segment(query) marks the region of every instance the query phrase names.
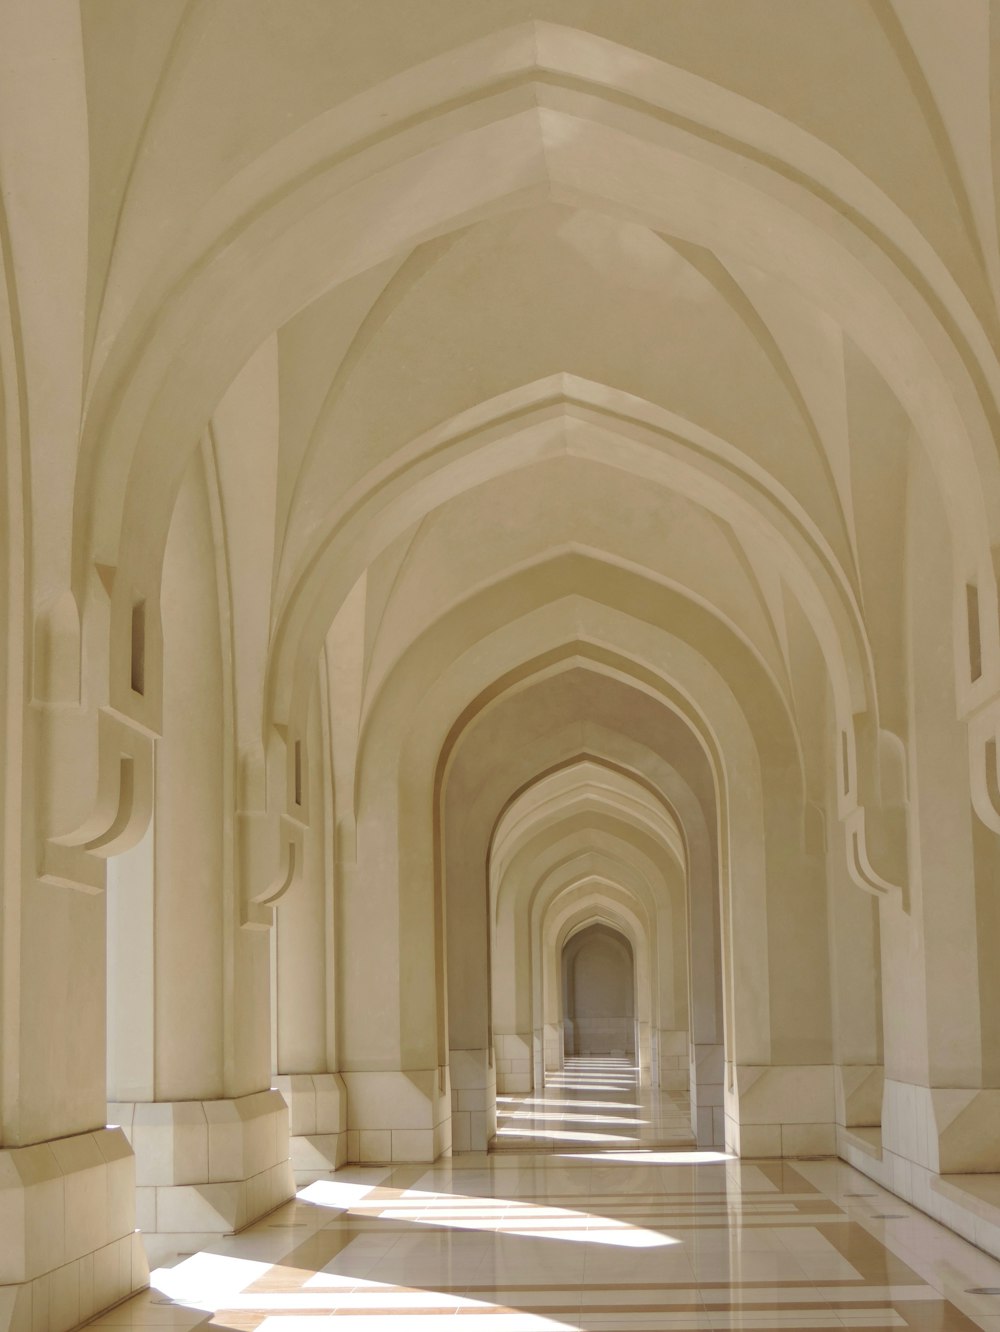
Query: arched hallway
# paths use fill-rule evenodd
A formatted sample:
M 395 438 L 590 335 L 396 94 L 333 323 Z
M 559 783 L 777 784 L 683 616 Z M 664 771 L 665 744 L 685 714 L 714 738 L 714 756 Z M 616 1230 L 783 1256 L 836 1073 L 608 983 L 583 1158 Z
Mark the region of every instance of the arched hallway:
M 195 1250 L 251 1262 L 282 1229 L 350 1235 L 336 1190 L 369 1187 L 568 1210 L 576 1192 L 606 1221 L 632 1186 L 671 1204 L 641 1229 L 671 1236 L 679 1193 L 706 1217 L 725 1192 L 713 1248 L 762 1270 L 742 1207 L 828 1215 L 810 1243 L 872 1287 L 852 1311 L 819 1294 L 817 1315 L 947 1323 L 951 1311 L 895 1310 L 893 1270 L 838 1211 L 841 1168 L 1000 1259 L 1000 230 L 997 204 L 998 0 L 0 0 L 0 1332 L 66 1332 L 141 1292 L 154 1268 Z M 697 1321 L 719 1317 L 698 1223 L 635 1263 L 675 1262 Z M 366 1225 L 350 1257 L 401 1243 Z M 810 1279 L 791 1234 L 767 1238 Z M 518 1281 L 557 1252 L 540 1238 Z M 954 1251 L 930 1220 L 910 1229 Z M 477 1233 L 469 1251 L 507 1260 Z M 593 1237 L 572 1262 L 605 1256 Z

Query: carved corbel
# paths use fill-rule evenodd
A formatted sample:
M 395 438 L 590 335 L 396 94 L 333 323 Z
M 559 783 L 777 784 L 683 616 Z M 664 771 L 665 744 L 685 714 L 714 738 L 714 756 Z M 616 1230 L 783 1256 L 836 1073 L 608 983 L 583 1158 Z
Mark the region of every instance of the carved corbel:
M 856 766 L 843 781 L 843 789 L 847 797 L 841 804 L 841 818 L 845 833 L 848 870 L 853 882 L 865 891 L 896 902 L 906 909 L 908 902 L 908 803 L 905 786 L 905 754 L 899 737 L 878 728 L 870 713 L 862 713 L 853 718 L 852 743 L 843 745 L 843 753 L 852 757 Z
M 266 759 L 261 751 L 245 754 L 241 764 L 240 782 L 241 800 L 245 807 L 237 812 L 238 868 L 242 925 L 246 928 L 268 929 L 274 922 L 274 905 L 299 881 L 302 872 L 304 834 L 306 825 L 304 776 L 305 766 L 302 741 L 289 737 L 286 728 L 273 729 Z
M 969 719 L 968 727 L 971 794 L 974 808 L 981 821 L 993 832 L 1000 833 L 1000 699 Z
M 237 816 L 241 894 L 241 923 L 244 927 L 266 929 L 273 925 L 275 904 L 292 888 L 302 873 L 304 825 L 286 815 L 260 811 L 241 811 Z
M 96 786 L 89 814 L 68 833 L 40 837 L 38 875 L 43 882 L 93 893 L 105 890 L 107 858 L 130 849 L 141 840 L 152 818 L 154 739 L 147 731 L 136 727 L 118 713 L 104 707 L 97 712 L 97 759 Z M 41 777 L 51 776 L 54 765 L 75 763 L 80 734 L 80 716 L 61 718 L 58 712 L 49 712 L 42 724 L 49 731 Z M 59 745 L 60 738 L 71 735 L 76 744 Z M 59 819 L 58 799 L 52 817 Z
M 906 811 L 881 809 L 872 811 L 859 806 L 844 822 L 848 869 L 853 882 L 868 893 L 905 905 L 907 874 Z

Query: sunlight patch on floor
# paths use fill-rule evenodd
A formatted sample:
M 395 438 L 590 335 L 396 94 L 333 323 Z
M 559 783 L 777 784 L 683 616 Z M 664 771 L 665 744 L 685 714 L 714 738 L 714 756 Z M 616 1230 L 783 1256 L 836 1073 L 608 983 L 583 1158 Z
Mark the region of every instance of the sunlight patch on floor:
M 150 1275 L 150 1287 L 169 1299 L 187 1306 L 213 1312 L 223 1307 L 228 1308 L 245 1288 L 271 1271 L 273 1264 L 206 1252 L 199 1252 L 172 1267 L 154 1269 Z
M 579 1109 L 584 1108 L 618 1110 L 642 1110 L 641 1103 L 603 1100 L 585 1101 L 574 1099 L 558 1099 L 546 1096 L 536 1097 L 505 1095 L 498 1095 L 496 1099 L 498 1105 L 506 1104 L 535 1105 L 551 1107 L 566 1107 Z
M 736 1155 L 710 1150 L 696 1151 L 662 1151 L 637 1149 L 632 1151 L 614 1150 L 593 1153 L 579 1152 L 567 1155 L 564 1159 L 622 1163 L 635 1163 L 651 1165 L 693 1165 L 714 1164 L 737 1160 Z
M 586 1212 L 507 1199 L 433 1192 L 413 1189 L 399 1191 L 373 1190 L 379 1196 L 369 1197 L 366 1187 L 322 1180 L 305 1187 L 297 1196 L 302 1202 L 349 1211 L 352 1215 L 386 1217 L 397 1221 L 455 1229 L 460 1229 L 633 1248 L 665 1247 L 679 1243 L 677 1239 L 621 1221 Z
M 504 1110 L 498 1111 L 498 1118 L 509 1120 L 526 1119 L 544 1121 L 570 1122 L 584 1124 L 615 1124 L 638 1125 L 650 1124 L 650 1120 L 630 1116 L 591 1114 L 577 1114 L 569 1111 L 548 1113 L 527 1109 L 518 1111 Z
M 231 1314 L 249 1312 L 265 1315 L 258 1325 L 259 1332 L 300 1332 L 299 1318 L 336 1315 L 338 1332 L 353 1332 L 355 1325 L 371 1332 L 381 1328 L 398 1328 L 398 1318 L 424 1319 L 428 1327 L 439 1327 L 439 1318 L 461 1314 L 463 1332 L 500 1331 L 497 1315 L 503 1316 L 503 1332 L 579 1332 L 579 1325 L 461 1295 L 419 1287 L 401 1287 L 351 1275 L 316 1273 L 298 1290 L 265 1291 L 248 1289 L 265 1276 L 273 1282 L 282 1270 L 276 1265 L 203 1252 L 191 1256 L 174 1267 L 155 1269 L 150 1276 L 150 1287 L 179 1305 L 213 1314 L 225 1310 L 225 1324 L 232 1323 Z
M 606 1133 L 589 1133 L 581 1131 L 550 1129 L 533 1129 L 525 1127 L 498 1127 L 496 1137 L 509 1136 L 519 1138 L 543 1139 L 552 1141 L 583 1142 L 595 1144 L 604 1142 L 617 1143 L 638 1143 L 638 1137 Z

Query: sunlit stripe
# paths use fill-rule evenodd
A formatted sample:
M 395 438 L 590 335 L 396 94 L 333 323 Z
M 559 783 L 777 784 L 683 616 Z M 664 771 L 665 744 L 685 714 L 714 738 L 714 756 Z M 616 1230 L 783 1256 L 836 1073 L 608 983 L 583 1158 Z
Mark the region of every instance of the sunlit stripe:
M 698 1165 L 705 1164 L 715 1164 L 739 1159 L 731 1154 L 714 1151 L 679 1151 L 648 1149 L 639 1149 L 632 1151 L 620 1151 L 579 1154 L 585 1159 L 606 1162 L 610 1161 L 643 1164 Z
M 556 1140 L 581 1141 L 591 1143 L 604 1141 L 626 1143 L 633 1143 L 638 1141 L 637 1137 L 612 1134 L 588 1133 L 568 1130 L 564 1131 L 521 1128 L 510 1128 L 505 1127 L 497 1129 L 498 1136 L 502 1135 L 515 1136 L 521 1138 L 542 1138 Z
M 561 1123 L 568 1122 L 598 1124 L 607 1123 L 614 1124 L 647 1125 L 653 1121 L 629 1116 L 586 1114 L 578 1114 L 556 1111 L 550 1114 L 529 1110 L 500 1110 L 497 1119 L 512 1120 L 528 1119 L 534 1121 L 540 1120 L 544 1121 L 553 1120 Z
M 628 1221 L 546 1205 L 537 1205 L 521 1200 L 499 1202 L 486 1198 L 466 1198 L 466 1208 L 456 1205 L 456 1195 L 409 1189 L 393 1198 L 371 1197 L 375 1190 L 366 1190 L 361 1186 L 321 1180 L 300 1191 L 298 1198 L 318 1205 L 346 1208 L 353 1214 L 357 1211 L 384 1215 L 393 1220 L 454 1229 L 468 1229 L 533 1237 L 577 1240 L 623 1247 L 651 1248 L 677 1244 L 676 1238 L 634 1225 Z
M 498 1105 L 510 1103 L 528 1105 L 539 1105 L 553 1107 L 563 1106 L 567 1107 L 586 1108 L 630 1109 L 639 1110 L 644 1107 L 638 1103 L 614 1101 L 599 1101 L 561 1100 L 545 1097 L 541 1098 L 521 1097 L 498 1095 L 496 1098 Z
M 460 1332 L 501 1332 L 496 1315 L 503 1315 L 502 1332 L 545 1332 L 550 1328 L 560 1332 L 579 1332 L 579 1323 L 560 1321 L 534 1314 L 507 1311 L 498 1309 L 484 1313 L 464 1311 L 461 1317 Z M 330 1316 L 330 1332 L 379 1332 L 383 1328 L 398 1332 L 398 1313 L 386 1314 L 383 1318 L 367 1313 L 355 1315 L 349 1313 Z M 266 1318 L 260 1325 L 260 1332 L 301 1332 L 301 1326 L 296 1317 L 277 1316 Z M 417 1328 L 425 1327 L 436 1332 L 441 1328 L 440 1315 L 436 1313 L 414 1313 L 409 1316 L 408 1325 Z M 319 1332 L 314 1320 L 310 1327 L 310 1332 Z

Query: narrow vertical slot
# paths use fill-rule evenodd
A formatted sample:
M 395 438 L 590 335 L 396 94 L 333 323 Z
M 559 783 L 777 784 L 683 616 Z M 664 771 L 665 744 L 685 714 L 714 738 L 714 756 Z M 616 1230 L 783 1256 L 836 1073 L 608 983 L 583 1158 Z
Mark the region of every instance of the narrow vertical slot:
M 980 624 L 978 588 L 973 584 L 968 584 L 966 588 L 968 634 L 970 673 L 970 679 L 974 683 L 982 677 L 981 629 Z
M 137 601 L 132 607 L 131 630 L 131 660 L 130 675 L 132 691 L 140 696 L 144 695 L 145 677 L 145 646 L 146 630 L 144 601 Z
M 297 807 L 301 807 L 302 803 L 302 755 L 301 740 L 296 740 L 294 746 L 294 802 Z
M 843 793 L 846 798 L 850 793 L 850 777 L 848 733 L 843 729 L 841 732 L 841 751 L 842 783 Z

